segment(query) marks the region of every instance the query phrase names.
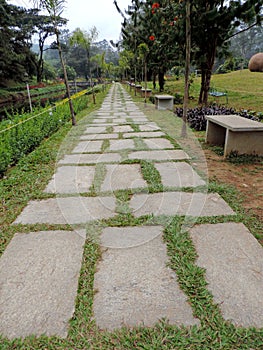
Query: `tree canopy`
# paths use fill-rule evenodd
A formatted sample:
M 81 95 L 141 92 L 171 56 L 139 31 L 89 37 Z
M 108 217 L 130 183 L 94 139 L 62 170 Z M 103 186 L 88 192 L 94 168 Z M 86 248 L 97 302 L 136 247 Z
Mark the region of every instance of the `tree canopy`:
M 186 15 L 186 1 L 158 0 L 147 0 L 143 1 L 137 0 L 131 0 L 132 6 L 129 6 L 125 14 L 120 11 L 117 1 L 115 1 L 117 9 L 121 14 L 123 18 L 122 30 L 123 36 L 123 47 L 135 53 L 137 48 L 142 42 L 148 44 L 150 51 L 148 57 L 149 69 L 158 69 L 159 73 L 167 70 L 176 65 L 180 64 L 184 61 L 185 55 L 186 35 L 185 31 Z M 191 2 L 190 14 L 191 20 L 191 38 L 192 42 L 191 49 L 192 65 L 201 70 L 202 80 L 199 99 L 199 103 L 207 103 L 207 99 L 212 71 L 216 58 L 226 54 L 228 51 L 230 43 L 230 39 L 241 25 L 246 28 L 250 28 L 261 24 L 262 16 L 262 6 L 263 0 L 249 0 L 245 1 L 235 0 L 230 1 L 218 0 L 196 0 Z

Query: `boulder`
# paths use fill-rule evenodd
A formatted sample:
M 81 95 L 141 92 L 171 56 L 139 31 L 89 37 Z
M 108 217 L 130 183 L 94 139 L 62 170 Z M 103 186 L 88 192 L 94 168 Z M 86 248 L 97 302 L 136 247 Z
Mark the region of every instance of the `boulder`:
M 263 72 L 263 53 L 258 53 L 254 55 L 253 55 L 250 59 L 248 67 L 251 72 Z

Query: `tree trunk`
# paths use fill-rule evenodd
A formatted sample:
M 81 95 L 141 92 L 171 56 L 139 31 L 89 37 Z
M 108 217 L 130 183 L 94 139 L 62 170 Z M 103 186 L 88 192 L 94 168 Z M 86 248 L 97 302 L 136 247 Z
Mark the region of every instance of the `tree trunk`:
M 212 47 L 209 47 L 207 51 L 206 62 L 201 65 L 201 77 L 202 75 L 201 87 L 199 95 L 199 104 L 206 105 L 208 104 L 208 94 L 209 92 L 212 73 L 212 71 L 214 64 L 216 53 L 216 45 L 217 47 L 216 40 L 215 41 Z
M 37 62 L 37 81 L 38 83 L 42 82 L 43 76 L 43 58 L 44 44 L 44 40 L 40 38 L 39 41 L 39 58 Z
M 164 90 L 164 70 L 162 66 L 161 68 L 160 66 L 158 75 L 159 83 L 159 88 L 160 92 L 163 92 Z
M 190 12 L 190 0 L 186 1 L 186 49 L 185 70 L 185 82 L 184 93 L 183 114 L 183 123 L 181 133 L 182 138 L 187 136 L 187 130 L 186 126 L 187 120 L 187 112 L 189 96 L 189 83 L 190 65 L 191 45 L 191 33 Z
M 59 55 L 63 71 L 64 75 L 64 80 L 67 94 L 69 105 L 71 116 L 72 124 L 73 126 L 76 125 L 75 113 L 74 110 L 71 98 L 70 89 L 69 87 L 67 73 L 65 64 L 63 58 L 62 51 L 59 39 L 59 37 L 58 33 L 56 33 Z
M 199 104 L 204 105 L 206 106 L 208 103 L 208 94 L 210 89 L 210 85 L 212 73 L 212 68 L 205 68 L 201 70 L 202 77 L 200 93 L 199 94 Z
M 144 93 L 145 91 L 144 98 L 145 107 L 146 105 L 147 97 L 146 99 L 147 93 L 147 59 L 145 56 L 145 60 L 144 64 L 145 68 L 144 71 L 145 69 L 144 75 L 145 73 L 144 81 L 145 79 L 145 89 Z

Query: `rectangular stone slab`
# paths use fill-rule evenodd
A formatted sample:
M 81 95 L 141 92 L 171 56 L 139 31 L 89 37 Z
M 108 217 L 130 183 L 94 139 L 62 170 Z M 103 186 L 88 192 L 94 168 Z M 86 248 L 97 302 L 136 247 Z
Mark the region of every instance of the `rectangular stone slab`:
M 101 243 L 106 249 L 103 253 L 95 275 L 94 288 L 96 292 L 93 305 L 94 318 L 99 328 L 110 330 L 116 329 L 124 326 L 131 327 L 142 325 L 148 327 L 152 327 L 162 318 L 167 318 L 171 324 L 188 326 L 200 323 L 192 316 L 192 311 L 183 292 L 179 288 L 176 275 L 167 265 L 168 260 L 166 246 L 162 240 L 162 226 L 148 226 L 146 227 L 138 227 L 106 228 L 102 233 Z
M 155 123 L 146 123 L 148 124 L 140 125 L 139 129 L 140 127 L 140 131 L 149 131 L 160 130 L 159 126 Z
M 113 217 L 115 214 L 115 197 L 87 197 L 79 196 L 81 197 L 51 198 L 46 200 L 36 201 L 30 201 L 15 221 L 14 224 L 33 224 L 37 223 L 62 224 L 78 224 L 85 223 L 94 220 Z
M 125 133 L 123 134 L 123 138 L 128 138 L 139 137 L 144 138 L 151 137 L 149 138 L 158 137 L 156 138 L 166 135 L 161 131 L 154 131 L 152 132 L 139 132 L 129 133 Z
M 80 140 L 96 140 L 113 139 L 118 139 L 119 135 L 115 133 L 110 133 L 108 134 L 85 134 L 80 137 Z
M 81 232 L 61 231 L 33 232 L 26 234 L 19 233 L 14 236 L 0 260 L 0 283 L 1 287 L 0 304 L 1 321 L 0 326 L 0 333 L 9 338 L 25 337 L 31 335 L 39 336 L 43 334 L 51 336 L 67 337 L 68 321 L 73 315 L 75 307 L 75 300 L 77 293 L 79 273 L 82 259 L 83 247 L 85 240 L 85 229 Z
M 153 150 L 155 151 L 149 150 L 151 151 L 136 151 L 129 153 L 128 158 L 131 159 L 153 160 L 178 160 L 189 159 L 189 157 L 184 151 L 180 150 Z
M 174 147 L 172 143 L 168 140 L 164 138 L 148 138 L 150 139 L 145 139 L 143 140 L 146 145 L 149 149 L 174 149 Z
M 94 179 L 95 173 L 95 166 L 62 166 L 57 169 L 56 173 L 55 173 L 44 191 L 48 193 L 81 193 L 89 191 Z
M 234 215 L 235 213 L 221 197 L 216 193 L 208 193 L 208 194 L 197 192 L 192 193 L 182 192 L 162 192 L 164 193 L 144 194 L 137 194 L 133 195 L 130 201 L 130 207 L 132 210 L 134 216 L 138 217 L 143 215 L 152 214 L 155 216 L 162 215 L 175 216 L 173 215 L 202 216 Z
M 132 127 L 129 125 L 122 125 L 118 126 L 113 126 L 113 132 L 116 133 L 130 132 L 134 131 Z
M 121 139 L 119 140 L 110 140 L 110 145 L 108 150 L 106 151 L 120 151 L 124 149 L 135 149 L 135 145 L 133 140 L 131 139 Z
M 164 186 L 183 187 L 194 187 L 207 184 L 201 178 L 193 169 L 188 163 L 184 162 L 166 162 L 164 163 L 155 163 L 154 165 L 160 174 L 162 183 Z
M 85 131 L 85 133 L 89 134 L 92 133 L 90 134 L 99 133 L 105 133 L 106 131 L 106 126 L 88 126 Z
M 146 117 L 140 116 L 130 116 L 130 119 L 135 123 L 147 122 L 149 121 Z
M 89 153 L 100 152 L 101 150 L 102 145 L 103 141 L 101 140 L 94 140 L 96 141 L 91 140 L 89 141 L 82 141 L 73 149 L 72 153 Z
M 107 171 L 106 176 L 103 183 L 102 182 L 101 191 L 114 191 L 120 189 L 139 188 L 143 187 L 143 188 L 147 187 L 147 182 L 143 178 L 141 173 L 140 164 L 123 164 L 119 165 L 115 164 L 116 165 L 106 165 L 106 169 Z
M 208 284 L 208 288 L 213 295 L 215 301 L 219 306 L 225 319 L 230 321 L 240 327 L 263 327 L 263 248 L 245 226 L 241 223 L 221 223 L 219 224 L 209 224 L 197 225 L 190 230 L 190 234 L 198 254 L 197 265 L 206 269 L 206 277 Z
M 113 121 L 113 123 L 124 124 L 126 123 L 126 118 L 114 118 Z
M 99 154 L 101 153 L 95 154 L 78 154 L 66 155 L 63 159 L 59 160 L 58 164 L 88 164 L 105 163 L 120 162 L 121 158 L 120 154 L 116 153 L 109 153 Z

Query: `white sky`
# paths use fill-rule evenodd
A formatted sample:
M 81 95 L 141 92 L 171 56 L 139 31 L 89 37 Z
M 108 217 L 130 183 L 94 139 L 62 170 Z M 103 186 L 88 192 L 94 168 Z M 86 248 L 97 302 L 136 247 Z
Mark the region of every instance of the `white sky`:
M 78 27 L 88 31 L 91 27 L 95 26 L 99 32 L 99 36 L 98 40 L 113 40 L 114 42 L 118 41 L 121 30 L 122 17 L 117 11 L 115 6 L 112 0 L 67 0 L 65 3 L 65 9 L 62 15 L 64 18 L 68 19 L 67 28 L 71 31 Z M 31 0 L 6 0 L 9 3 L 27 8 L 33 7 Z M 131 4 L 131 0 L 117 0 L 118 5 L 123 12 Z

